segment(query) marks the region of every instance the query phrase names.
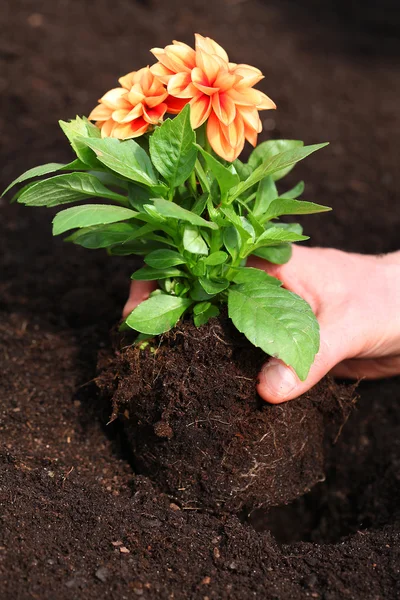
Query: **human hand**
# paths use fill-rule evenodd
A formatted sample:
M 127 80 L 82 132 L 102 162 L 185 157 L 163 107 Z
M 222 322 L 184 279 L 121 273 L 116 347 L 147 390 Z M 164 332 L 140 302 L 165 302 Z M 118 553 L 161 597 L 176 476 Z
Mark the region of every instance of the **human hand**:
M 280 403 L 297 397 L 312 387 L 329 371 L 339 377 L 356 379 L 365 378 L 374 379 L 400 374 L 400 252 L 382 256 L 373 256 L 348 253 L 333 249 L 313 248 L 293 246 L 293 255 L 288 264 L 274 265 L 256 257 L 250 257 L 247 265 L 259 268 L 280 279 L 285 287 L 302 297 L 310 304 L 320 323 L 321 337 L 320 348 L 306 381 L 301 382 L 291 368 L 274 358 L 266 362 L 259 375 L 258 392 L 263 399 L 272 403 Z M 124 318 L 157 287 L 154 282 L 134 281 L 131 285 L 130 295 L 123 312 Z

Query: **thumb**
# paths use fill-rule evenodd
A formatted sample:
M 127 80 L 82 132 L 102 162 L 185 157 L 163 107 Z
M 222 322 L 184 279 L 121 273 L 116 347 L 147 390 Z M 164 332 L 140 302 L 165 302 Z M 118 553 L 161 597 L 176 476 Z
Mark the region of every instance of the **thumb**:
M 151 292 L 155 290 L 157 286 L 156 282 L 152 281 L 132 281 L 131 283 L 129 296 L 127 301 L 124 307 L 122 315 L 124 319 L 142 302 L 148 298 Z
M 295 398 L 306 392 L 328 373 L 333 367 L 346 358 L 344 354 L 344 347 L 347 353 L 349 349 L 344 340 L 344 336 L 340 334 L 337 327 L 321 324 L 321 338 L 320 349 L 316 356 L 313 364 L 305 381 L 301 381 L 292 368 L 286 365 L 280 360 L 272 358 L 263 366 L 259 375 L 259 381 L 257 387 L 258 394 L 269 403 L 278 404 Z

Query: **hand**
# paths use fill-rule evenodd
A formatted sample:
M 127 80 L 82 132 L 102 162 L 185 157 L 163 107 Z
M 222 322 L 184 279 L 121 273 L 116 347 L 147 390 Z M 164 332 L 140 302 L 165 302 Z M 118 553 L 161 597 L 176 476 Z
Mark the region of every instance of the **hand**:
M 258 393 L 265 400 L 272 403 L 280 403 L 297 397 L 308 390 L 330 371 L 335 376 L 354 379 L 366 378 L 371 379 L 388 377 L 400 374 L 400 252 L 381 256 L 360 255 L 329 249 L 293 246 L 293 256 L 287 264 L 280 266 L 271 264 L 256 257 L 251 257 L 248 262 L 249 266 L 257 267 L 280 279 L 285 287 L 305 299 L 311 306 L 320 324 L 320 348 L 306 380 L 302 383 L 291 369 L 275 358 L 265 364 L 259 376 Z
M 400 374 L 400 252 L 382 256 L 374 256 L 346 253 L 339 250 L 293 246 L 293 256 L 287 265 L 274 265 L 256 257 L 250 257 L 247 265 L 263 269 L 283 282 L 284 287 L 303 297 L 311 306 L 319 321 L 321 337 L 320 350 L 316 357 L 306 381 L 301 382 L 291 368 L 285 365 L 279 359 L 270 359 L 264 366 L 259 375 L 258 392 L 263 399 L 272 403 L 280 403 L 297 397 L 308 390 L 330 371 L 336 376 L 354 379 L 387 377 Z M 131 286 L 130 295 L 123 312 L 124 318 L 157 287 L 153 282 L 134 281 Z

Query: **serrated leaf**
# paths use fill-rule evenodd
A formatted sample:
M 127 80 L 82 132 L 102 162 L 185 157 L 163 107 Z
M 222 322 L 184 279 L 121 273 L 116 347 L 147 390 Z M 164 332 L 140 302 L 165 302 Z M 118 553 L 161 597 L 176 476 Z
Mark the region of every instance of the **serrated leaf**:
M 206 243 L 202 237 L 198 227 L 191 225 L 186 225 L 184 229 L 183 238 L 183 245 L 185 250 L 194 254 L 203 255 L 208 255 L 209 251 L 208 247 Z
M 330 211 L 330 207 L 325 206 L 306 201 L 302 201 L 284 197 L 277 198 L 271 202 L 262 217 L 263 221 L 272 219 L 284 215 L 293 215 L 312 214 Z
M 247 180 L 243 181 L 231 190 L 228 199 L 230 203 L 248 189 L 266 177 L 288 168 L 307 157 L 314 152 L 326 146 L 328 143 L 323 143 L 302 147 L 294 148 L 269 157 L 258 167 L 254 170 Z
M 150 138 L 150 153 L 153 164 L 159 173 L 168 181 L 169 185 L 173 188 L 177 187 L 186 181 L 193 171 L 197 155 L 197 150 L 194 145 L 195 139 L 195 134 L 190 123 L 190 106 L 186 105 L 184 109 L 172 120 L 168 119 L 159 127 L 157 127 Z
M 15 179 L 4 191 L 1 195 L 1 197 L 3 196 L 13 187 L 18 184 L 33 178 L 38 177 L 62 170 L 78 170 L 87 168 L 81 161 L 76 160 L 68 164 L 56 163 L 50 163 L 32 168 L 27 171 Z
M 274 264 L 283 264 L 287 263 L 290 259 L 292 255 L 292 245 L 289 243 L 284 243 L 276 246 L 259 248 L 251 252 L 256 256 L 262 258 Z
M 157 269 L 149 266 L 146 266 L 139 269 L 132 274 L 131 277 L 132 280 L 138 280 L 149 281 L 160 280 L 175 277 L 187 277 L 187 274 L 173 267 Z
M 59 125 L 70 142 L 71 145 L 78 158 L 87 165 L 94 168 L 99 168 L 99 163 L 94 152 L 86 143 L 82 141 L 82 138 L 92 137 L 93 139 L 100 138 L 101 134 L 100 130 L 87 121 L 77 116 L 76 119 L 69 121 L 59 121 Z M 95 138 L 93 127 L 98 132 Z
M 217 181 L 220 189 L 221 197 L 221 202 L 224 202 L 230 189 L 240 183 L 240 179 L 237 173 L 232 171 L 233 165 L 226 167 L 220 162 L 200 146 L 196 144 L 196 146 L 204 158 L 207 166 Z
M 187 222 L 196 226 L 206 227 L 212 229 L 218 229 L 218 227 L 215 223 L 206 220 L 190 211 L 183 208 L 177 204 L 157 197 L 154 201 L 154 207 L 163 216 Z
M 235 267 L 235 274 L 232 280 L 235 284 L 255 283 L 259 284 L 264 282 L 273 285 L 281 286 L 282 282 L 278 279 L 269 275 L 269 274 L 262 270 L 257 268 L 249 267 Z
M 128 326 L 135 330 L 148 335 L 159 335 L 173 328 L 176 324 L 184 312 L 189 308 L 192 303 L 190 299 L 164 294 L 158 294 L 139 304 L 127 318 L 126 322 Z
M 19 196 L 18 202 L 30 206 L 42 206 L 51 207 L 78 201 L 90 197 L 104 198 L 120 202 L 126 202 L 126 197 L 111 191 L 107 188 L 93 175 L 89 173 L 76 173 L 76 172 L 56 176 L 45 180 L 39 181 L 31 186 Z
M 138 143 L 131 139 L 123 141 L 113 138 L 96 139 L 90 138 L 80 138 L 81 143 L 85 144 L 95 152 L 98 160 L 113 171 L 133 181 L 149 186 L 157 186 L 158 181 L 149 157 L 145 151 Z
M 146 256 L 145 261 L 149 266 L 158 269 L 163 269 L 183 264 L 187 261 L 177 252 L 172 250 L 155 250 Z
M 246 284 L 232 287 L 229 291 L 228 300 L 228 308 L 229 316 L 239 331 L 245 335 L 250 342 L 259 347 L 271 356 L 280 358 L 284 363 L 293 367 L 300 379 L 305 380 L 319 348 L 319 326 L 317 320 L 310 307 L 302 298 L 283 288 L 263 283 L 261 284 Z
M 59 212 L 53 219 L 53 235 L 58 235 L 74 228 L 80 228 L 117 222 L 127 220 L 136 216 L 136 212 L 126 208 L 122 207 L 106 205 L 97 205 L 93 204 L 74 207 Z
M 130 241 L 138 228 L 137 226 L 130 223 L 115 223 L 80 229 L 65 239 L 65 241 L 69 241 L 88 249 L 94 249 L 107 248 L 119 244 L 123 244 Z

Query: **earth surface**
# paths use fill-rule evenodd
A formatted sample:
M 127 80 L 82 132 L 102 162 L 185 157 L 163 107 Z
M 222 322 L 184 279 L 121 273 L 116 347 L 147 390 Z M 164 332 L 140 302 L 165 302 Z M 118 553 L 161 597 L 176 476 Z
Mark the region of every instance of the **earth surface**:
M 328 458 L 328 478 L 295 503 L 245 519 L 180 508 L 145 478 L 134 474 L 132 457 L 116 422 L 106 427 L 107 409 L 100 404 L 93 381 L 98 351 L 109 346 L 109 330 L 119 318 L 132 268 L 130 260 L 108 259 L 102 252 L 89 252 L 51 238 L 52 210 L 27 209 L 2 199 L 0 207 L 0 595 L 3 600 L 84 598 L 239 599 L 393 600 L 400 597 L 400 379 L 360 384 L 358 406 Z M 400 221 L 398 151 L 400 70 L 395 11 L 391 14 L 389 31 L 371 17 L 371 1 L 365 21 L 354 3 L 335 3 L 241 0 L 216 0 L 212 2 L 89 0 L 5 0 L 0 11 L 0 140 L 2 189 L 22 171 L 44 162 L 68 161 L 72 156 L 56 121 L 88 113 L 105 90 L 115 86 L 118 76 L 152 62 L 148 49 L 178 39 L 191 43 L 195 31 L 214 38 L 228 50 L 232 60 L 257 65 L 266 76 L 260 87 L 277 102 L 278 111 L 263 113 L 263 137 L 301 138 L 307 143 L 330 141 L 330 147 L 297 166 L 292 180 L 306 180 L 306 199 L 333 206 L 333 213 L 302 218 L 313 245 L 335 246 L 349 251 L 379 253 L 397 250 Z

